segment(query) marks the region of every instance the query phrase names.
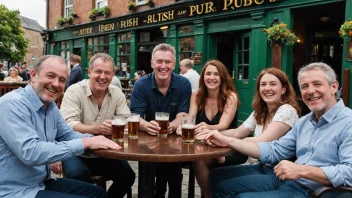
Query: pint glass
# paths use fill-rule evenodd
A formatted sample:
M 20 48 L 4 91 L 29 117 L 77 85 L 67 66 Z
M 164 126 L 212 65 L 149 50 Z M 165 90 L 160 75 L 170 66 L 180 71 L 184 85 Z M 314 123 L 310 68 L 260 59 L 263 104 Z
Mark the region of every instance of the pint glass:
M 161 128 L 158 134 L 158 137 L 165 138 L 167 138 L 168 132 L 169 118 L 169 113 L 163 112 L 156 112 L 155 119 L 158 124 Z
M 193 116 L 187 115 L 183 115 L 185 116 L 182 116 L 181 126 L 182 130 L 182 142 L 189 143 L 193 143 L 194 141 L 195 123 L 195 117 Z
M 138 139 L 138 135 L 140 120 L 140 115 L 135 113 L 132 113 L 128 119 L 128 138 L 131 139 Z
M 118 116 L 113 116 L 112 125 L 112 140 L 116 142 L 123 142 L 124 140 L 124 130 L 126 122 L 126 119 L 124 115 L 116 115 Z

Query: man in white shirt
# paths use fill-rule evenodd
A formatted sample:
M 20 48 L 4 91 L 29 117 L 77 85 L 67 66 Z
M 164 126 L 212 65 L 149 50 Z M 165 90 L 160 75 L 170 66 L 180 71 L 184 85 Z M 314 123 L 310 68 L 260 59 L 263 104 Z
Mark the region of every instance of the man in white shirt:
M 199 84 L 199 80 L 200 76 L 193 68 L 194 65 L 190 59 L 183 59 L 180 63 L 180 71 L 181 75 L 187 78 L 190 82 L 192 87 L 192 91 L 197 90 L 198 90 Z

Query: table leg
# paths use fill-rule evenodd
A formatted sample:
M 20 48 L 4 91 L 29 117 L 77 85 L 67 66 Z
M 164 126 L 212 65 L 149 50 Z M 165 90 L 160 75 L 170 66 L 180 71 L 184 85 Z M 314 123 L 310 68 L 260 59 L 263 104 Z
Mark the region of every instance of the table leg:
M 138 198 L 149 198 L 154 197 L 155 176 L 155 163 L 147 162 L 138 162 L 138 171 L 139 175 L 138 182 Z

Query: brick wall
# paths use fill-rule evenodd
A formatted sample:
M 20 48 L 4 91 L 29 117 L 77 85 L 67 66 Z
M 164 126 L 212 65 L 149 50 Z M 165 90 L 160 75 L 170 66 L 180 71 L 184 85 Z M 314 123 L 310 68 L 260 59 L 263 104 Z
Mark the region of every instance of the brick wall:
M 92 21 L 88 16 L 88 12 L 95 7 L 95 0 L 73 0 L 73 8 L 74 12 L 79 16 L 73 20 L 73 24 L 82 24 L 87 23 Z M 128 11 L 127 4 L 132 0 L 108 0 L 108 5 L 110 9 L 110 17 L 114 17 L 131 14 L 142 11 L 152 9 L 147 5 L 143 5 L 137 6 L 136 11 Z M 64 0 L 49 0 L 49 29 L 55 29 L 56 23 L 57 18 L 64 15 Z M 155 4 L 155 7 L 164 6 L 175 2 L 175 0 L 153 0 Z M 97 17 L 96 20 L 103 20 L 105 17 Z
M 29 46 L 27 49 L 28 52 L 27 53 L 24 61 L 27 62 L 27 66 L 33 64 L 32 57 L 33 56 L 35 57 L 35 61 L 36 60 L 43 55 L 44 43 L 41 37 L 41 36 L 40 32 L 35 31 L 27 29 L 23 29 L 25 32 L 25 38 L 29 39 Z

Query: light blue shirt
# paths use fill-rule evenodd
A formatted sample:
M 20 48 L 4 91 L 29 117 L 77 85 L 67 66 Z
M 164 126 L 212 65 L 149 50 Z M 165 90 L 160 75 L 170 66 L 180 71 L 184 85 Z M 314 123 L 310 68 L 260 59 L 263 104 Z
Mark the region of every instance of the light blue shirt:
M 19 198 L 35 197 L 38 191 L 45 188 L 43 182 L 50 177 L 49 164 L 57 161 L 66 159 L 84 153 L 84 146 L 80 138 L 88 136 L 74 131 L 64 122 L 64 121 L 55 103 L 48 104 L 46 108 L 34 91 L 31 85 L 28 85 L 24 88 L 20 88 L 5 95 L 0 98 L 0 110 L 1 114 L 0 119 L 0 197 Z
M 316 120 L 315 114 L 311 113 L 301 118 L 288 133 L 278 140 L 269 143 L 259 142 L 260 156 L 259 160 L 266 163 L 276 163 L 283 159 L 287 159 L 295 155 L 296 155 L 297 159 L 294 163 L 305 165 L 319 167 L 321 168 L 332 185 L 336 187 L 341 185 L 352 186 L 352 110 L 346 107 L 341 99 L 335 105 L 322 116 L 320 118 L 319 123 Z M 301 178 L 296 181 L 314 190 L 323 185 L 313 181 Z

